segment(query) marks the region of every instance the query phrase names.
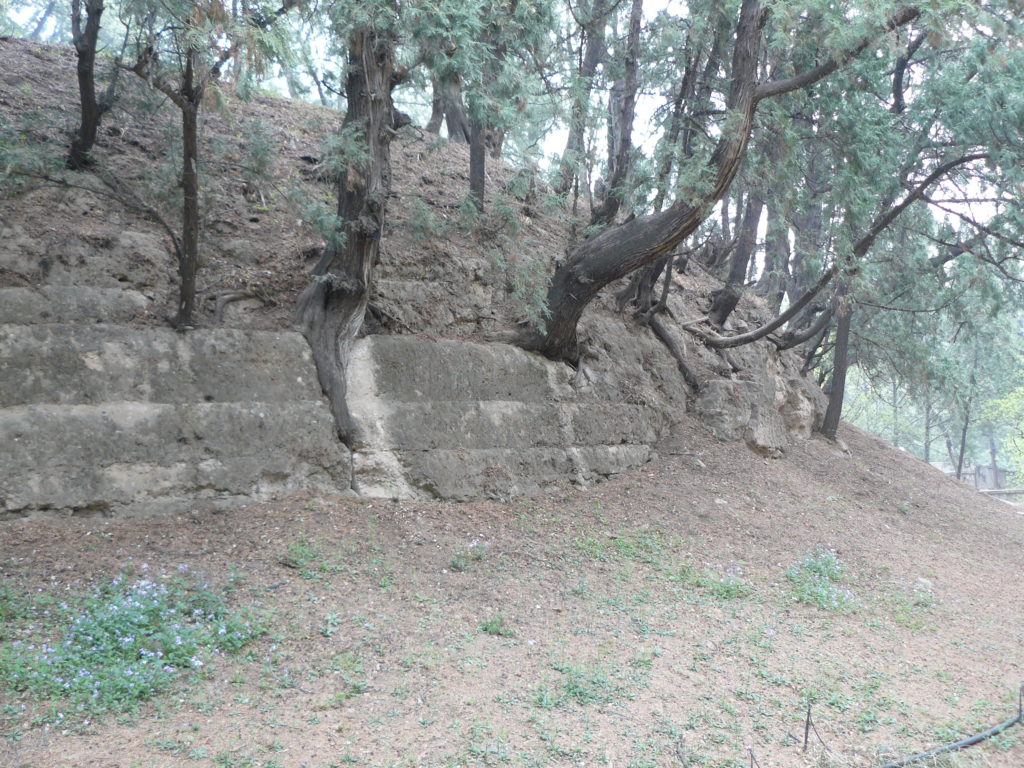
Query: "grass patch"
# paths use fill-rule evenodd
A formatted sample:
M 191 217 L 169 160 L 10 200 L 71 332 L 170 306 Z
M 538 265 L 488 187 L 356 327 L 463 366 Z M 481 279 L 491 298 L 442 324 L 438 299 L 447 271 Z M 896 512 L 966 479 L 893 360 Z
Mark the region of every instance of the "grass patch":
M 89 593 L 76 595 L 51 606 L 44 595 L 29 597 L 17 629 L 8 632 L 19 639 L 0 642 L 0 685 L 14 691 L 27 692 L 36 698 L 64 702 L 53 720 L 64 723 L 78 713 L 93 715 L 133 710 L 139 702 L 155 696 L 178 680 L 196 673 L 218 652 L 235 653 L 264 632 L 264 623 L 249 611 L 229 609 L 223 592 L 180 578 L 136 578 L 124 573 Z
M 739 570 L 732 568 L 718 571 L 708 568 L 698 571 L 688 564 L 684 564 L 672 576 L 673 580 L 699 589 L 715 600 L 723 601 L 740 600 L 752 597 L 755 591 L 753 584 L 743 578 Z
M 903 626 L 915 631 L 927 628 L 929 624 L 929 617 L 936 602 L 935 594 L 930 590 L 919 586 L 910 591 L 903 591 L 896 594 L 891 598 L 891 607 L 893 619 L 898 625 Z
M 845 578 L 844 567 L 835 552 L 831 550 L 819 549 L 808 553 L 800 560 L 790 565 L 786 572 L 786 578 L 789 583 L 791 597 L 796 602 L 814 606 L 822 610 L 837 612 L 848 610 L 852 607 L 853 600 L 851 591 L 844 586 Z
M 677 543 L 656 532 L 646 531 L 638 532 L 622 532 L 615 534 L 608 534 L 602 537 L 592 536 L 577 540 L 574 545 L 580 553 L 591 559 L 603 562 L 623 560 L 643 563 L 650 565 L 660 565 L 667 551 L 678 547 Z
M 486 554 L 485 546 L 476 541 L 470 544 L 468 548 L 453 555 L 449 562 L 449 568 L 454 572 L 464 572 L 468 570 L 473 563 L 477 563 L 483 560 Z
M 591 665 L 579 665 L 557 664 L 552 667 L 563 676 L 556 686 L 547 681 L 538 686 L 533 697 L 533 703 L 543 709 L 552 709 L 574 703 L 581 706 L 592 704 L 604 704 L 626 695 L 626 689 L 613 679 L 612 675 L 602 667 Z
M 481 631 L 488 635 L 504 637 L 512 637 L 516 634 L 513 629 L 507 625 L 504 617 L 499 615 L 488 619 L 484 621 L 480 624 Z
M 311 581 L 319 579 L 321 574 L 341 572 L 347 570 L 345 566 L 341 565 L 328 563 L 325 555 L 320 544 L 313 542 L 304 534 L 300 534 L 288 546 L 285 552 L 279 559 L 280 564 L 298 571 L 301 578 Z

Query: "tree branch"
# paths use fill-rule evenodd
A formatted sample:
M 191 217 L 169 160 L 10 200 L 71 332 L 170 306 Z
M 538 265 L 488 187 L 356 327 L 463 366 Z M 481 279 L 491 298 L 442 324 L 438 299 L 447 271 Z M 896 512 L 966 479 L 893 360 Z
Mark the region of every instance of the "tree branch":
M 823 79 L 859 55 L 877 38 L 876 34 L 865 38 L 855 46 L 811 69 L 793 77 L 762 83 L 755 91 L 755 102 L 789 92 L 801 89 Z M 888 20 L 883 31 L 888 32 L 898 28 L 920 17 L 920 10 L 912 6 L 906 6 L 896 11 Z

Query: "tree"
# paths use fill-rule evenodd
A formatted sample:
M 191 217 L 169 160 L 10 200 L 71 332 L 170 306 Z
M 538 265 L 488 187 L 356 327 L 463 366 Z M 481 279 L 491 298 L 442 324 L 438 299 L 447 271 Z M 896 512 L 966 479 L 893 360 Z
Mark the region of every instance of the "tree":
M 721 128 L 721 135 L 705 167 L 706 173 L 700 184 L 681 196 L 664 211 L 637 218 L 606 230 L 578 247 L 554 272 L 547 298 L 548 320 L 544 332 L 531 334 L 521 341 L 522 345 L 552 358 L 577 359 L 579 354 L 576 336 L 576 327 L 583 310 L 604 286 L 664 256 L 698 228 L 730 186 L 742 163 L 758 103 L 766 99 L 809 86 L 830 75 L 869 46 L 885 30 L 895 29 L 918 17 L 919 11 L 913 8 L 900 8 L 882 26 L 851 46 L 801 74 L 760 83 L 757 76 L 761 52 L 762 32 L 766 19 L 765 8 L 756 0 L 743 0 L 735 30 L 727 101 L 728 119 Z
M 371 291 L 373 270 L 386 220 L 387 203 L 391 188 L 390 157 L 394 111 L 392 95 L 395 49 L 392 7 L 385 2 L 362 8 L 353 21 L 344 8 L 335 8 L 336 33 L 347 38 L 347 68 L 345 80 L 346 111 L 341 130 L 344 163 L 336 186 L 337 202 L 335 228 L 310 283 L 299 296 L 297 316 L 312 349 L 321 385 L 329 399 L 341 439 L 351 445 L 353 424 L 346 403 L 346 372 L 352 345 L 362 324 Z
M 91 163 L 90 154 L 94 144 L 101 119 L 114 103 L 118 69 L 115 68 L 108 88 L 101 98 L 97 99 L 95 81 L 95 60 L 102 15 L 104 10 L 103 0 L 85 0 L 85 26 L 82 25 L 82 0 L 72 0 L 72 39 L 77 55 L 77 75 L 80 97 L 81 119 L 79 129 L 73 138 L 67 162 L 69 169 L 82 169 Z
M 580 3 L 574 18 L 578 22 L 581 48 L 578 69 L 574 72 L 570 88 L 572 97 L 566 146 L 562 153 L 553 187 L 556 194 L 564 195 L 574 188 L 578 189 L 579 178 L 578 169 L 585 156 L 584 138 L 592 89 L 597 70 L 606 54 L 605 35 L 608 13 L 615 7 L 607 0 L 592 0 L 591 4 Z
M 299 4 L 299 0 L 287 0 L 268 18 L 257 8 L 245 8 L 243 14 L 229 15 L 223 4 L 215 0 L 202 3 L 145 0 L 131 9 L 136 36 L 134 64 L 122 64 L 167 97 L 180 110 L 182 143 L 180 186 L 182 191 L 182 221 L 180 245 L 177 249 L 179 277 L 179 298 L 174 324 L 180 331 L 192 327 L 196 293 L 196 277 L 199 265 L 200 224 L 199 114 L 206 94 L 218 81 L 225 66 L 252 37 Z

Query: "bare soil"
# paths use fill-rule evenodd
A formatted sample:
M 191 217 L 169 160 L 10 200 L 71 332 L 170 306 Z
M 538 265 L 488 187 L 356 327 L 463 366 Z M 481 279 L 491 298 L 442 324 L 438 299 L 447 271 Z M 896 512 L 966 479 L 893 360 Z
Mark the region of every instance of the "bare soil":
M 1014 714 L 1022 670 L 1022 555 L 1024 520 L 1015 509 L 955 483 L 923 463 L 852 427 L 842 433 L 851 453 L 815 439 L 772 461 L 714 439 L 700 426 L 688 426 L 651 466 L 586 490 L 567 490 L 509 504 L 400 503 L 339 498 L 302 498 L 226 511 L 196 510 L 167 519 L 132 521 L 9 522 L 0 527 L 3 579 L 14 588 L 58 591 L 114 576 L 127 562 L 170 571 L 182 564 L 216 582 L 244 573 L 235 601 L 272 611 L 272 629 L 247 658 L 226 659 L 133 715 L 63 731 L 30 723 L 36 704 L 11 693 L 0 697 L 3 765 L 18 766 L 343 766 L 565 766 L 739 766 L 749 764 L 751 748 L 760 766 L 873 765 L 977 731 Z M 838 613 L 794 602 L 785 569 L 815 548 L 833 548 L 846 568 L 854 607 Z M 1020 728 L 963 755 L 966 765 L 1019 766 L 1024 755 Z M 316 554 L 301 570 L 282 563 L 296 542 L 307 541 Z M 801 751 L 808 699 L 820 737 Z M 513 636 L 487 635 L 480 624 L 500 615 Z

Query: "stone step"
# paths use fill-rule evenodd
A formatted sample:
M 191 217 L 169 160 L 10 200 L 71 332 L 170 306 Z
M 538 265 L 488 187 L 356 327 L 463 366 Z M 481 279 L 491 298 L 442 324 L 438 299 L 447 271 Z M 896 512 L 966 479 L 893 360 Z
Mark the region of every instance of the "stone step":
M 665 423 L 664 416 L 655 409 L 633 404 L 574 403 L 527 403 L 516 401 L 425 401 L 414 403 L 351 399 L 349 404 L 359 431 L 353 447 L 392 450 L 474 449 L 617 444 L 652 444 L 657 441 Z
M 150 304 L 150 299 L 136 290 L 75 286 L 44 285 L 33 289 L 22 287 L 0 288 L 0 324 L 16 324 L 25 325 L 41 323 L 122 323 L 131 321 Z
M 391 336 L 375 335 L 359 340 L 354 348 L 350 367 L 349 388 L 352 397 L 370 397 L 392 402 L 455 401 L 516 401 L 528 403 L 548 403 L 567 388 L 568 375 L 564 366 L 558 366 L 510 345 L 500 344 L 480 344 L 456 340 L 429 340 L 411 336 Z
M 136 328 L 112 324 L 75 325 L 67 324 L 7 325 L 0 326 L 0 406 L 49 403 L 90 404 L 127 400 L 163 403 L 245 401 L 284 401 L 319 398 L 321 394 L 309 348 L 302 336 L 293 332 L 257 332 L 232 329 L 198 330 L 182 334 L 163 328 Z
M 301 490 L 343 491 L 350 486 L 351 461 L 347 449 L 336 439 L 333 418 L 322 400 L 283 402 L 165 404 L 133 402 L 112 402 L 93 405 L 33 405 L 0 409 L 0 438 L 6 449 L 5 472 L 0 478 L 0 516 L 8 517 L 38 513 L 109 513 L 146 508 L 148 503 L 154 510 L 187 505 L 190 499 L 239 497 L 251 500 Z
M 582 447 L 546 447 L 405 451 L 360 450 L 353 454 L 355 489 L 363 496 L 391 498 L 437 498 L 467 500 L 483 497 L 506 498 L 531 494 L 568 480 L 587 483 L 625 471 L 648 461 L 652 454 L 648 445 L 595 445 Z

